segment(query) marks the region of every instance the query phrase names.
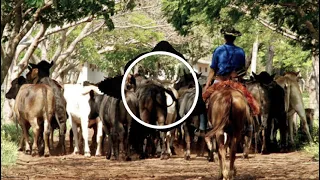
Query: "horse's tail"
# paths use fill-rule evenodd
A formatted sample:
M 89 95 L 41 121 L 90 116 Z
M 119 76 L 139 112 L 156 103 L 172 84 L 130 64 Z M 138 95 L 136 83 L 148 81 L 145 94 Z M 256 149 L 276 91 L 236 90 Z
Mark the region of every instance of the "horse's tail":
M 224 140 L 226 143 L 227 139 L 227 134 L 229 133 L 224 131 L 228 131 L 230 124 L 230 119 L 232 115 L 233 106 L 232 108 L 233 101 L 232 98 L 233 98 L 231 92 L 223 96 L 219 96 L 221 97 L 216 96 L 214 97 L 218 97 L 220 102 L 215 102 L 218 100 L 216 99 L 210 99 L 209 112 L 211 115 L 214 111 L 214 113 L 218 113 L 219 110 L 221 114 L 219 119 L 215 119 L 213 123 L 213 129 L 205 135 L 211 137 L 218 131 L 222 131 L 224 135 Z M 212 104 L 214 103 L 219 104 L 214 107 L 212 107 Z

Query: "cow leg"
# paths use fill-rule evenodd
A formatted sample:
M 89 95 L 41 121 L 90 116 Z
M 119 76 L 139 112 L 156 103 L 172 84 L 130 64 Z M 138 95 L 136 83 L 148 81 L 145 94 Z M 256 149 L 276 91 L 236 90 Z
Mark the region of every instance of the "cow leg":
M 253 132 L 249 130 L 246 134 L 244 138 L 244 143 L 245 141 L 244 145 L 243 156 L 244 158 L 248 158 L 249 153 L 251 145 L 252 137 Z
M 78 128 L 76 123 L 74 122 L 72 122 L 72 130 L 73 138 L 75 142 L 75 146 L 73 152 L 75 154 L 79 154 L 79 143 L 78 132 Z M 72 143 L 73 145 L 72 139 L 70 139 L 70 144 Z M 71 137 L 71 134 L 70 135 Z
M 63 155 L 66 154 L 66 150 L 65 139 L 66 127 L 66 123 L 64 122 L 60 122 L 59 133 L 59 142 L 57 147 L 59 147 Z
M 32 126 L 34 137 L 34 139 L 32 149 L 32 156 L 34 156 L 38 155 L 38 140 L 40 132 L 40 128 L 37 122 L 38 122 L 37 118 L 33 118 L 35 119 L 32 119 L 33 123 Z
M 172 156 L 171 147 L 171 141 L 172 143 L 171 139 L 172 139 L 171 131 L 168 131 L 166 134 L 166 140 L 165 138 L 166 142 L 166 146 L 168 157 L 166 158 L 169 158 L 169 156 Z
M 294 108 L 297 112 L 300 118 L 300 123 L 302 123 L 304 132 L 305 132 L 308 138 L 309 143 L 312 143 L 313 141 L 312 137 L 311 136 L 309 131 L 309 127 L 306 119 L 305 109 L 302 106 L 302 105 L 297 104 L 295 108 L 294 106 Z
M 50 156 L 49 147 L 49 143 L 50 129 L 50 125 L 49 121 L 45 119 L 44 122 L 44 132 L 43 132 L 45 147 L 44 152 L 44 156 L 46 157 Z
M 125 136 L 125 132 L 124 128 L 122 124 L 118 122 L 119 130 L 118 128 L 119 138 L 118 136 L 119 140 L 119 159 L 123 161 L 125 160 L 126 156 L 124 146 Z
M 96 154 L 94 155 L 99 156 L 101 156 L 102 142 L 103 138 L 102 140 L 103 132 L 102 133 L 103 129 L 103 125 L 102 122 L 98 116 L 97 119 L 97 134 L 96 139 L 97 145 Z
M 185 158 L 186 160 L 190 160 L 190 146 L 191 142 L 190 135 L 188 129 L 187 124 L 184 124 L 183 129 L 184 127 L 185 139 L 185 144 L 186 142 L 185 147 L 185 152 L 186 150 L 185 154 Z
M 52 128 L 51 131 L 51 136 L 50 141 L 49 148 L 52 149 L 54 148 L 54 144 L 53 137 L 54 139 L 53 135 L 54 133 L 54 128 Z
M 293 133 L 293 113 L 291 114 L 292 113 L 288 113 L 288 120 L 289 130 L 290 142 L 290 146 L 293 146 L 291 147 L 295 146 L 294 138 Z
M 82 135 L 84 142 L 84 155 L 87 157 L 91 157 L 91 156 L 88 140 L 88 135 L 89 137 L 88 132 L 89 134 L 88 129 L 88 117 L 82 117 L 81 119 L 81 123 Z

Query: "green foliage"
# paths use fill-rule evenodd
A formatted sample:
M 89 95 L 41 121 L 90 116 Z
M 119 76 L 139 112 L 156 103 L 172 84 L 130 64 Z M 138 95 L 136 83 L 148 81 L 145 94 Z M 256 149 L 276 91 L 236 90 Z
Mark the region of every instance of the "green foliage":
M 163 0 L 162 3 L 163 7 L 162 9 L 169 23 L 171 23 L 180 34 L 185 35 L 189 33 L 193 26 L 195 26 L 200 23 L 213 28 L 214 29 L 219 29 L 225 25 L 234 25 L 238 24 L 240 18 L 245 16 L 246 11 L 250 14 L 249 18 L 261 17 L 270 21 L 279 28 L 286 28 L 299 35 L 299 41 L 303 46 L 304 50 L 314 48 L 318 51 L 319 47 L 318 40 L 316 37 L 319 32 L 319 15 L 318 17 L 319 10 L 317 2 L 309 2 L 297 0 L 291 1 L 289 3 L 281 1 L 270 1 L 266 0 L 262 1 L 242 0 L 231 1 L 219 0 L 214 1 L 210 0 Z M 315 30 L 315 33 L 313 33 L 308 23 L 311 23 Z
M 80 0 L 82 1 L 74 0 L 57 0 L 53 1 L 53 4 L 47 4 L 42 0 L 26 0 L 21 5 L 21 10 L 22 14 L 26 13 L 22 18 L 22 22 L 26 22 L 33 18 L 34 13 L 41 8 L 39 19 L 36 20 L 42 23 L 49 24 L 53 26 L 61 26 L 65 23 L 75 22 L 82 18 L 86 17 L 91 16 L 103 17 L 106 21 L 107 27 L 111 29 L 115 28 L 111 20 L 110 22 L 110 18 L 115 12 L 115 2 L 107 0 L 98 0 L 94 1 L 90 0 Z M 2 11 L 1 16 L 3 17 L 8 16 L 11 11 L 16 5 L 16 1 L 10 0 L 0 2 Z M 9 28 L 13 28 L 15 23 L 14 18 L 11 18 L 11 22 L 9 22 Z
M 149 75 L 154 77 L 166 75 L 167 80 L 168 79 L 172 79 L 175 74 L 175 69 L 176 71 L 177 66 L 180 62 L 180 61 L 170 56 L 158 55 L 153 55 L 155 56 L 150 56 L 142 60 L 138 63 L 137 63 L 135 67 L 138 66 L 142 67 L 142 70 L 143 68 L 145 74 L 149 74 Z
M 100 31 L 94 36 L 87 37 L 85 41 L 81 43 L 81 56 L 83 56 L 79 58 L 85 60 L 83 61 L 88 61 L 99 66 L 99 68 L 107 72 L 109 76 L 113 76 L 121 74 L 121 68 L 124 67 L 127 62 L 142 53 L 145 52 L 151 51 L 152 47 L 150 44 L 162 40 L 164 37 L 163 33 L 159 30 L 155 29 L 145 29 L 134 26 L 155 26 L 156 22 L 146 14 L 142 12 L 132 12 L 118 19 L 119 22 L 126 22 L 127 26 L 132 26 L 129 28 L 119 28 L 113 31 L 109 31 L 103 30 Z M 109 45 L 114 49 L 103 54 L 97 54 L 97 50 Z M 87 48 L 86 51 L 82 49 Z

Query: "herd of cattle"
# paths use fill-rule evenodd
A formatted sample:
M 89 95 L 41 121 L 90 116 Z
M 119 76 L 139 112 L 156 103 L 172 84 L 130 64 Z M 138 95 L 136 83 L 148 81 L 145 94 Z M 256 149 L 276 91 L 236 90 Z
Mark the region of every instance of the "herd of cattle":
M 44 143 L 44 156 L 50 156 L 50 147 L 53 148 L 53 129 L 59 129 L 59 142 L 56 148 L 61 150 L 62 155 L 66 153 L 65 135 L 67 130 L 66 125 L 68 119 L 72 128 L 70 132 L 70 146 L 74 154 L 79 154 L 82 149 L 79 145 L 83 138 L 84 146 L 83 152 L 85 156 L 90 156 L 89 139 L 89 133 L 88 128 L 94 127 L 94 133 L 92 143 L 96 143 L 96 149 L 95 156 L 103 155 L 103 145 L 107 142 L 106 158 L 111 159 L 130 160 L 133 151 L 140 155 L 140 158 L 146 158 L 151 154 L 156 154 L 157 149 L 161 149 L 161 159 L 168 159 L 174 152 L 173 141 L 181 136 L 184 140 L 185 158 L 189 161 L 194 130 L 199 127 L 199 114 L 206 112 L 209 116 L 207 134 L 201 140 L 208 144 L 209 160 L 214 160 L 213 155 L 217 146 L 220 165 L 220 171 L 224 170 L 225 151 L 224 146 L 229 147 L 231 152 L 236 153 L 239 142 L 243 142 L 248 150 L 251 145 L 251 140 L 255 141 L 255 150 L 265 153 L 280 151 L 285 152 L 290 145 L 294 145 L 294 138 L 296 127 L 293 116 L 296 112 L 300 117 L 302 128 L 308 138 L 309 142 L 313 142 L 309 130 L 312 130 L 313 111 L 309 109 L 305 111 L 296 73 L 288 73 L 275 79 L 266 72 L 262 72 L 258 75 L 254 74 L 250 79 L 242 83 L 252 95 L 259 109 L 257 114 L 250 113 L 250 108 L 244 95 L 233 83 L 229 83 L 230 90 L 226 91 L 215 90 L 207 102 L 208 111 L 198 104 L 189 118 L 176 128 L 164 131 L 159 131 L 142 126 L 131 117 L 125 108 L 121 98 L 120 88 L 123 76 L 108 78 L 96 84 L 85 83 L 81 85 L 66 84 L 62 86 L 57 82 L 49 77 L 50 68 L 54 64 L 42 61 L 37 64 L 29 64 L 29 71 L 25 79 L 23 75 L 12 81 L 10 90 L 6 94 L 6 98 L 15 99 L 14 112 L 14 117 L 21 126 L 23 134 L 21 138 L 19 149 L 28 154 L 36 155 L 40 153 Z M 195 85 L 191 74 L 186 74 L 175 83 L 166 85 L 156 80 L 150 80 L 139 74 L 130 74 L 126 80 L 125 93 L 128 106 L 135 115 L 147 123 L 157 125 L 171 124 L 185 115 L 192 105 L 193 99 L 202 97 L 195 97 Z M 31 149 L 28 131 L 31 126 L 35 138 Z M 230 171 L 232 171 L 234 159 L 234 154 L 230 153 Z M 232 176 L 234 172 L 228 172 L 226 176 L 224 171 L 220 173 L 225 177 Z M 276 136 L 278 129 L 280 133 L 280 143 L 277 142 Z M 248 151 L 244 150 L 244 156 L 248 157 Z

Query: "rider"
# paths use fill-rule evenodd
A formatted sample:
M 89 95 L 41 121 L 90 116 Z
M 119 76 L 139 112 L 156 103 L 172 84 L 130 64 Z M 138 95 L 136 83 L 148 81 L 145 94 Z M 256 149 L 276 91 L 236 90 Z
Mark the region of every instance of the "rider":
M 246 72 L 245 65 L 245 53 L 243 49 L 235 45 L 234 42 L 237 37 L 241 36 L 241 33 L 232 27 L 226 27 L 219 31 L 223 34 L 226 43 L 216 48 L 213 53 L 212 62 L 210 66 L 210 69 L 206 84 L 204 88 L 204 95 L 211 84 L 214 79 L 214 84 L 221 81 L 232 80 L 236 80 L 241 81 Z M 253 132 L 253 125 L 246 125 L 246 132 Z
M 245 74 L 245 53 L 243 49 L 233 44 L 237 36 L 241 36 L 240 32 L 231 27 L 227 27 L 220 30 L 224 37 L 226 43 L 218 47 L 214 50 L 211 64 L 209 73 L 206 84 L 204 88 L 204 92 L 210 85 L 214 79 L 214 83 L 227 80 L 234 79 Z

